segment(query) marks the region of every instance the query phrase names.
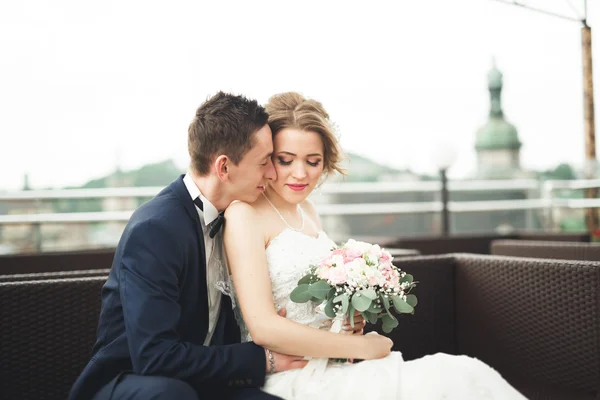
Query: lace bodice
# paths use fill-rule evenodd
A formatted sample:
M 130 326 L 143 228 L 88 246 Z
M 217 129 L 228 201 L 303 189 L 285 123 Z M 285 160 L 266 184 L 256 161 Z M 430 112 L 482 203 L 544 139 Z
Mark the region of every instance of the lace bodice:
M 336 244 L 322 231 L 315 237 L 287 228 L 271 240 L 266 250 L 267 262 L 271 279 L 273 299 L 276 309 L 286 308 L 287 318 L 305 325 L 319 325 L 324 316 L 317 311 L 316 305 L 310 302 L 300 304 L 290 301 L 290 294 L 297 285 L 299 279 L 304 276 L 309 265 L 318 262 L 326 256 Z M 252 341 L 243 321 L 238 320 L 242 333 L 242 341 Z

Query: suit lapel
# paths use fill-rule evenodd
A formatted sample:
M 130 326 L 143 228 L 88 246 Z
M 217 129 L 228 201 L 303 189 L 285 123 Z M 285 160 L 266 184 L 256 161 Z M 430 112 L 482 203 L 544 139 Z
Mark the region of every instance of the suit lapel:
M 171 188 L 185 209 L 188 215 L 194 222 L 193 224 L 195 228 L 198 247 L 199 273 L 199 277 L 198 282 L 199 288 L 205 290 L 200 290 L 199 300 L 202 313 L 203 322 L 207 330 L 209 322 L 208 299 L 207 282 L 206 273 L 207 267 L 206 252 L 201 224 L 196 208 L 190 195 L 183 181 L 184 174 L 181 176 L 171 184 Z
M 209 320 L 208 293 L 207 284 L 207 267 L 206 252 L 202 228 L 198 215 L 196 214 L 197 223 L 195 224 L 196 228 L 198 244 L 199 254 L 200 273 L 199 280 L 199 288 L 205 290 L 200 290 L 201 293 L 200 298 L 201 304 L 201 308 L 204 312 L 203 313 L 203 321 L 208 332 Z

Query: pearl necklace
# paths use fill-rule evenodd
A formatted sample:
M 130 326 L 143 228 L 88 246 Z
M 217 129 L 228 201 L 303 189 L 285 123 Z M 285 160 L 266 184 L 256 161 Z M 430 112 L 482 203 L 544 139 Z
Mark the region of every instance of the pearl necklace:
M 304 213 L 302 209 L 299 204 L 296 207 L 298 212 L 300 213 L 302 221 L 300 229 L 297 229 L 291 226 L 275 206 L 263 192 L 263 195 L 267 201 L 273 208 L 287 227 L 294 231 L 300 232 L 304 230 L 305 224 L 305 218 Z

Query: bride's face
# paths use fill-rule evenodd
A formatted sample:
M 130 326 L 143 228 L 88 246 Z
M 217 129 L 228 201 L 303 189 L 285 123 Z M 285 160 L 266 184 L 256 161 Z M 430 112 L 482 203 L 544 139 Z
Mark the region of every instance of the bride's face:
M 298 204 L 308 197 L 318 183 L 323 172 L 324 148 L 320 135 L 312 131 L 304 131 L 296 129 L 284 129 L 275 135 L 274 144 L 273 162 L 278 178 L 270 183 L 271 188 L 285 200 L 294 204 Z

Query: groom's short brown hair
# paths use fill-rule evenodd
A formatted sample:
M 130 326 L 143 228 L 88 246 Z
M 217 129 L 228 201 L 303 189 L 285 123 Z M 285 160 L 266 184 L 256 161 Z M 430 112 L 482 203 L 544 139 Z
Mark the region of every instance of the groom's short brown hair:
M 220 91 L 201 105 L 197 110 L 194 118 L 188 127 L 188 150 L 191 160 L 191 164 L 196 173 L 203 176 L 209 173 L 211 164 L 215 157 L 223 154 L 228 156 L 236 166 L 241 161 L 243 157 L 254 145 L 254 133 L 268 123 L 268 115 L 264 108 L 255 100 L 251 100 L 243 96 L 226 93 Z

